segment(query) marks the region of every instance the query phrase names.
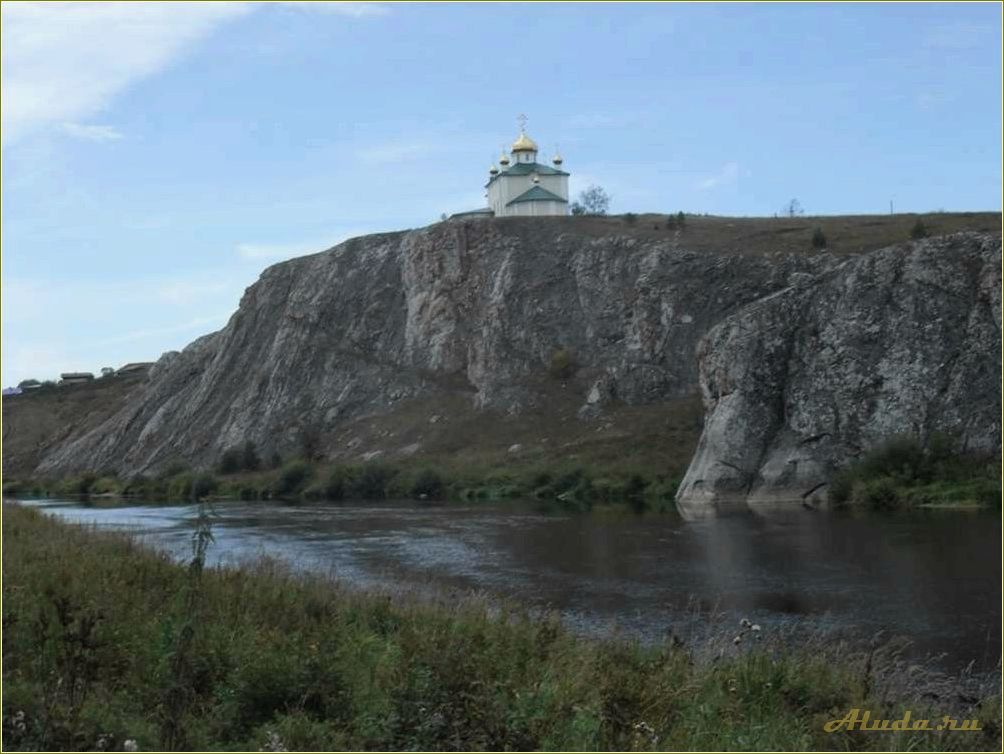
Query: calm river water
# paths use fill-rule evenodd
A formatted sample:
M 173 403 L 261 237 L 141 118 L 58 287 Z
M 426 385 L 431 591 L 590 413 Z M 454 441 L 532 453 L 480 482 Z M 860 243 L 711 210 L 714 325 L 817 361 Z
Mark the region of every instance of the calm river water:
M 573 629 L 599 635 L 615 631 L 661 641 L 670 632 L 691 637 L 712 609 L 729 628 L 745 616 L 766 630 L 802 630 L 863 638 L 882 630 L 911 639 L 916 656 L 945 653 L 944 665 L 956 669 L 973 660 L 980 669 L 993 669 L 1001 655 L 1001 516 L 939 510 L 900 516 L 850 516 L 803 511 L 765 516 L 749 515 L 690 521 L 672 514 L 584 513 L 545 512 L 530 505 L 422 505 L 390 503 L 287 505 L 268 503 L 222 503 L 214 506 L 214 542 L 208 556 L 213 563 L 236 564 L 263 554 L 281 558 L 301 568 L 330 572 L 353 586 L 470 592 L 515 599 L 534 608 L 558 610 Z M 66 520 L 140 533 L 149 545 L 188 558 L 196 506 L 93 503 L 51 500 L 21 501 Z

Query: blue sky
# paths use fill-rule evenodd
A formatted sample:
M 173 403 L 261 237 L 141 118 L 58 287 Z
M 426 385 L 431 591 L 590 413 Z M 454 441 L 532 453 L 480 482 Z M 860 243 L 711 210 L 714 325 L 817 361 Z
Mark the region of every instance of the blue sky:
M 574 194 L 594 182 L 613 195 L 612 211 L 770 215 L 795 196 L 810 214 L 883 213 L 893 199 L 897 211 L 1001 209 L 1001 8 L 995 4 L 656 4 L 72 3 L 3 3 L 3 384 L 156 357 L 224 324 L 246 288 L 267 265 L 367 232 L 424 226 L 446 213 L 482 206 L 487 166 L 517 134 L 516 116 L 522 112 L 546 157 L 559 144 Z

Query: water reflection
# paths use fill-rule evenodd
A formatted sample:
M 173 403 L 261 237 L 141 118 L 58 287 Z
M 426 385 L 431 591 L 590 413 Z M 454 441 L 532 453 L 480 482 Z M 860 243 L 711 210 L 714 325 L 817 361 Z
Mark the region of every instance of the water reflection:
M 907 516 L 850 516 L 809 511 L 690 520 L 676 515 L 543 512 L 528 506 L 451 505 L 422 506 L 405 503 L 285 506 L 266 502 L 216 505 L 215 542 L 208 553 L 211 563 L 236 564 L 261 555 L 277 556 L 304 568 L 326 572 L 360 586 L 484 591 L 544 609 L 557 609 L 574 628 L 593 635 L 615 630 L 659 641 L 670 631 L 684 636 L 705 623 L 694 609 L 721 611 L 732 626 L 745 616 L 769 629 L 799 622 L 807 629 L 866 636 L 881 630 L 913 638 L 917 654 L 945 652 L 956 667 L 973 660 L 990 668 L 998 662 L 1001 633 L 1000 516 L 935 511 Z M 148 543 L 180 558 L 189 556 L 195 505 L 99 505 L 50 500 L 29 502 L 67 520 L 139 532 Z

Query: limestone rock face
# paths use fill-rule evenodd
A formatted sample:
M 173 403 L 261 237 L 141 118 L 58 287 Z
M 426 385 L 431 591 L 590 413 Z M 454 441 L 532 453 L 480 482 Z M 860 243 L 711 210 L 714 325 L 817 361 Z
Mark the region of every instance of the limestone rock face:
M 509 219 L 441 223 L 424 229 L 356 238 L 327 251 L 271 266 L 246 293 L 226 327 L 160 359 L 147 382 L 117 414 L 93 431 L 52 448 L 40 462 L 40 473 L 65 473 L 88 469 L 114 469 L 127 473 L 155 471 L 177 460 L 202 468 L 215 463 L 223 449 L 251 439 L 263 454 L 296 449 L 298 436 L 308 429 L 329 445 L 334 432 L 348 420 L 389 412 L 400 400 L 464 391 L 474 409 L 518 413 L 536 408 L 533 379 L 546 379 L 551 356 L 561 347 L 572 351 L 580 372 L 568 388 L 581 391 L 581 404 L 597 408 L 610 399 L 638 405 L 697 393 L 696 343 L 712 326 L 744 306 L 790 286 L 792 277 L 811 279 L 841 261 L 827 254 L 694 253 L 667 239 L 577 233 L 553 218 Z
M 808 280 L 800 275 L 793 285 L 738 310 L 708 332 L 697 352 L 706 419 L 698 449 L 678 493 L 678 503 L 688 509 L 801 500 L 812 505 L 826 500 L 826 483 L 834 471 L 891 436 L 906 433 L 923 438 L 936 431 L 955 434 L 966 448 L 994 452 L 1001 447 L 1001 238 L 967 232 L 878 250 L 855 258 Z

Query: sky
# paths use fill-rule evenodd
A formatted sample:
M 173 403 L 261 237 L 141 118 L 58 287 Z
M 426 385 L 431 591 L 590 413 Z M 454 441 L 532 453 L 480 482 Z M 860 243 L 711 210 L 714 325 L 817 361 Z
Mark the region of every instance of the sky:
M 264 267 L 365 233 L 425 226 L 452 212 L 484 206 L 483 187 L 491 161 L 517 136 L 520 113 L 546 159 L 560 147 L 573 195 L 595 183 L 612 195 L 611 211 L 771 215 L 795 197 L 809 214 L 881 213 L 943 210 L 1001 209 L 1001 4 L 440 4 L 307 2 L 121 3 L 3 3 L 2 16 L 2 384 L 156 358 L 224 325 Z

